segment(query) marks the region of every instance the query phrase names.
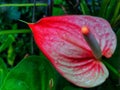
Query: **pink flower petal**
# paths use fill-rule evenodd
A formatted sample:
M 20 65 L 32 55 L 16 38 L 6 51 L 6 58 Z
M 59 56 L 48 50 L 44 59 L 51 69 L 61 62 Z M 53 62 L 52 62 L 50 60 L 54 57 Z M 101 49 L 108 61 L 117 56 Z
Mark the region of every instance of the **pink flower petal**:
M 98 85 L 104 82 L 108 76 L 108 72 L 106 68 L 100 61 L 95 59 L 94 55 L 92 55 L 92 51 L 83 37 L 82 33 L 81 32 L 81 27 L 83 26 L 87 26 L 92 33 L 94 35 L 100 46 L 102 51 L 102 55 L 106 57 L 111 57 L 115 49 L 116 45 L 116 39 L 115 35 L 110 26 L 108 22 L 100 18 L 89 16 L 81 16 L 74 15 L 70 16 L 61 16 L 47 17 L 42 19 L 36 23 L 29 24 L 29 25 L 32 30 L 36 43 L 38 46 L 47 57 L 61 75 L 74 84 L 78 86 L 85 87 L 93 87 Z

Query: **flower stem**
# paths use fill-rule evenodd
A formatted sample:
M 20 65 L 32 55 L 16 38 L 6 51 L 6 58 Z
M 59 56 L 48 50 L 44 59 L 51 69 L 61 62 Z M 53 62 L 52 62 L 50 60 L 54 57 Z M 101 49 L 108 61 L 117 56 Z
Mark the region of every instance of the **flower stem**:
M 13 6 L 14 7 L 30 7 L 35 5 L 32 3 L 26 3 L 24 4 L 0 4 L 0 7 L 9 7 Z M 46 8 L 47 4 L 45 3 L 36 3 L 36 6 L 45 6 Z
M 17 20 L 26 24 L 27 24 L 29 23 L 23 20 L 19 19 Z
M 8 34 L 12 34 L 23 33 L 31 33 L 31 30 L 27 29 L 22 29 L 18 30 L 2 30 L 0 31 L 0 35 Z
M 35 21 L 35 12 L 36 8 L 35 10 L 36 6 L 36 0 L 33 0 L 34 6 L 33 5 L 32 16 L 32 23 L 36 22 Z M 31 54 L 35 53 L 34 52 L 33 43 L 34 43 L 33 39 L 33 35 L 31 33 Z
M 53 6 L 53 2 L 55 1 L 51 0 L 48 0 L 47 4 L 48 2 L 47 11 L 47 16 L 52 16 Z

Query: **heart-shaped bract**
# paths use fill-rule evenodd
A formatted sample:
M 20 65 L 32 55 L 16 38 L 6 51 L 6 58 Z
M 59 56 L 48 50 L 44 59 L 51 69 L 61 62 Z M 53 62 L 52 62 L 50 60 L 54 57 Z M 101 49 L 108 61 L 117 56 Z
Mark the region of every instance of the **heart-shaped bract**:
M 68 80 L 74 84 L 81 87 L 93 87 L 99 85 L 105 81 L 109 74 L 108 71 L 104 65 L 101 61 L 96 59 L 93 54 L 92 51 L 86 41 L 83 36 L 83 34 L 81 31 L 81 27 L 83 26 L 87 26 L 96 39 L 99 45 L 102 52 L 102 55 L 106 57 L 107 58 L 111 57 L 115 49 L 116 45 L 116 37 L 109 24 L 107 21 L 101 18 L 91 16 L 77 15 L 68 15 L 64 16 L 59 16 L 47 17 L 43 18 L 37 22 L 35 23 L 30 23 L 28 24 L 31 29 L 34 36 L 35 41 L 39 48 L 46 56 L 50 61 L 59 73 Z

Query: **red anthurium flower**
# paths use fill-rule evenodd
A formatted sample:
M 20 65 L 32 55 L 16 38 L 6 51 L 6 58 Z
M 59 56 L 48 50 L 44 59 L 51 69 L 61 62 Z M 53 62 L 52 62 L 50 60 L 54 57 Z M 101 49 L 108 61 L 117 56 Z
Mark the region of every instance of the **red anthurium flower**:
M 36 43 L 40 49 L 46 56 L 54 66 L 59 73 L 68 80 L 74 84 L 81 87 L 93 87 L 99 85 L 105 81 L 109 74 L 107 69 L 104 64 L 100 61 L 101 57 L 101 56 L 105 56 L 107 58 L 111 57 L 115 49 L 116 45 L 116 37 L 109 24 L 107 21 L 101 18 L 89 16 L 75 15 L 69 15 L 65 16 L 60 16 L 46 17 L 35 23 L 30 23 L 28 24 L 31 29 L 35 39 Z

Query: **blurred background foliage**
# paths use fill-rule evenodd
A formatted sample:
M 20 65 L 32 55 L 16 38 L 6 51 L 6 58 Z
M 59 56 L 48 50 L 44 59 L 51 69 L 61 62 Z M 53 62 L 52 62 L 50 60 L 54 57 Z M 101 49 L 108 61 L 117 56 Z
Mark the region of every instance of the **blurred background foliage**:
M 33 11 L 34 3 L 33 5 L 34 0 L 0 0 L 0 84 L 1 88 L 0 90 L 107 90 L 105 89 L 112 90 L 120 90 L 120 51 L 120 18 L 120 0 L 35 0 L 36 5 L 34 15 L 33 17 Z M 111 25 L 117 37 L 117 48 L 114 55 L 109 60 L 103 57 L 104 60 L 106 60 L 105 64 L 106 64 L 109 69 L 110 73 L 110 77 L 101 85 L 97 87 L 89 89 L 77 87 L 68 82 L 56 72 L 56 71 L 51 65 L 41 52 L 39 50 L 36 45 L 33 41 L 32 37 L 31 32 L 27 25 L 26 25 L 18 20 L 20 19 L 29 22 L 35 22 L 41 18 L 47 16 L 48 16 L 52 15 L 48 13 L 52 13 L 53 16 L 62 15 L 74 14 L 83 15 L 89 15 L 101 17 L 107 20 Z M 33 54 L 38 56 L 32 56 Z M 51 1 L 55 1 L 51 3 L 50 4 Z M 34 21 L 32 20 L 33 18 L 34 17 Z M 36 81 L 39 80 L 40 82 Z

